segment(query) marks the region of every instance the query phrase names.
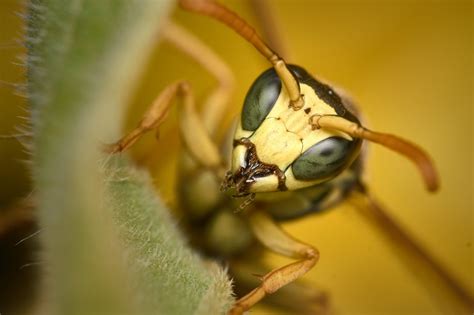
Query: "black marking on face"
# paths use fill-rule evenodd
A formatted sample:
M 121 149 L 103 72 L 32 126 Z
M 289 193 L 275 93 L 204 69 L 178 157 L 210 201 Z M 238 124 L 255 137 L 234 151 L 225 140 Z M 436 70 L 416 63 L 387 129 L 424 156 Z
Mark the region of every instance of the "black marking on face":
M 224 183 L 231 187 L 235 187 L 237 190 L 237 197 L 245 196 L 249 193 L 250 187 L 255 181 L 256 178 L 269 176 L 270 175 L 275 175 L 278 179 L 278 190 L 283 191 L 288 190 L 285 183 L 286 179 L 284 172 L 279 169 L 279 167 L 273 164 L 268 164 L 263 162 L 258 158 L 255 145 L 247 138 L 243 138 L 238 140 L 234 140 L 233 145 L 235 147 L 239 145 L 244 145 L 247 149 L 245 160 L 245 167 L 239 166 L 239 169 L 225 180 L 231 183 Z
M 358 139 L 353 141 L 340 137 L 335 136 L 323 140 L 317 143 L 308 149 L 298 158 L 293 162 L 292 167 L 293 173 L 296 179 L 301 180 L 309 180 L 326 179 L 331 178 L 337 175 L 347 167 L 353 160 L 360 142 Z
M 249 131 L 255 131 L 260 125 L 272 109 L 277 100 L 281 90 L 281 81 L 273 68 L 271 68 L 261 74 L 252 85 L 247 94 L 243 106 L 241 120 L 243 129 Z
M 342 117 L 351 121 L 359 123 L 358 119 L 346 108 L 342 99 L 330 86 L 323 83 L 317 80 L 309 74 L 306 70 L 299 66 L 295 65 L 288 65 L 288 67 L 300 83 L 306 84 L 312 87 L 318 97 L 330 106 L 333 107 L 337 114 Z
M 311 112 L 311 108 L 307 107 L 309 108 L 304 109 L 304 111 L 307 115 L 308 114 Z

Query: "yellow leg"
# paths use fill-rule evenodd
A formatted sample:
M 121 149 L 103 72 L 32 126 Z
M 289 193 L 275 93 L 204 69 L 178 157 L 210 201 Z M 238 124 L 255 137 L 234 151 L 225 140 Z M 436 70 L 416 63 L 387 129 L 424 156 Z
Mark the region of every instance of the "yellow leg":
M 121 152 L 127 149 L 132 145 L 144 134 L 159 127 L 165 119 L 176 95 L 182 99 L 182 106 L 179 107 L 179 121 L 180 133 L 189 152 L 197 162 L 203 166 L 218 171 L 220 177 L 224 172 L 220 155 L 216 146 L 211 139 L 201 120 L 196 111 L 191 86 L 185 81 L 179 81 L 168 86 L 163 90 L 148 109 L 143 118 L 135 129 L 115 143 L 107 147 L 106 150 L 111 153 L 116 153 Z
M 240 314 L 249 309 L 267 295 L 294 281 L 307 272 L 315 265 L 319 258 L 319 252 L 313 247 L 296 240 L 283 231 L 277 223 L 267 214 L 263 211 L 255 211 L 249 214 L 249 221 L 253 232 L 261 243 L 273 251 L 291 258 L 299 259 L 298 261 L 273 270 L 269 273 L 262 277 L 262 284 L 237 301 L 229 313 L 232 315 Z
M 298 278 L 297 280 L 283 287 L 274 293 L 265 298 L 265 303 L 278 309 L 283 314 L 320 315 L 328 315 L 333 314 L 333 310 L 329 294 L 313 284 Z M 269 269 L 267 265 L 262 263 L 260 255 L 253 255 L 251 250 L 246 252 L 244 257 L 229 262 L 229 270 L 230 274 L 235 281 L 235 290 L 238 294 L 249 291 L 260 285 L 261 281 L 254 274 L 263 274 Z
M 186 54 L 190 56 L 206 70 L 216 78 L 218 84 L 216 88 L 210 95 L 205 102 L 203 106 L 203 110 L 201 116 L 203 123 L 210 134 L 214 134 L 228 105 L 234 87 L 235 81 L 232 73 L 228 66 L 208 47 L 197 38 L 183 28 L 169 21 L 163 29 L 161 34 L 163 38 L 171 43 Z
M 220 21 L 228 26 L 239 34 L 248 41 L 272 64 L 286 89 L 290 98 L 290 102 L 289 106 L 296 110 L 301 109 L 304 105 L 304 100 L 300 93 L 300 88 L 298 82 L 288 68 L 285 62 L 269 47 L 265 43 L 250 25 L 244 20 L 232 11 L 214 1 L 208 0 L 179 0 L 179 3 L 183 9 L 212 17 Z

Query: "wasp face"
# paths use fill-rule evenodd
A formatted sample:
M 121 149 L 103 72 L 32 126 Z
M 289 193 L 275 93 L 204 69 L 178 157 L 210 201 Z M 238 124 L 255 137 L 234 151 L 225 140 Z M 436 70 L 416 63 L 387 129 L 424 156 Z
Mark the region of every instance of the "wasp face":
M 304 107 L 298 110 L 291 109 L 289 97 L 279 78 L 273 69 L 269 69 L 259 76 L 250 89 L 245 100 L 240 121 L 234 136 L 234 146 L 232 156 L 232 168 L 226 180 L 225 187 L 234 187 L 238 197 L 250 193 L 292 190 L 314 185 L 334 178 L 352 163 L 359 151 L 361 142 L 340 131 L 314 128 L 313 119 L 324 115 L 337 115 L 349 120 L 359 122 L 345 107 L 341 99 L 330 87 L 315 80 L 304 69 L 290 64 L 289 68 L 300 83 L 301 92 L 304 96 Z

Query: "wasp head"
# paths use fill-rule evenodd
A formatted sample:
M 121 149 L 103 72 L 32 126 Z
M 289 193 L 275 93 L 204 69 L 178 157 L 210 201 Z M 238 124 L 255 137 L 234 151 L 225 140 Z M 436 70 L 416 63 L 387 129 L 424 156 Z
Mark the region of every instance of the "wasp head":
M 332 179 L 351 165 L 359 151 L 361 141 L 341 131 L 315 128 L 315 117 L 326 115 L 340 115 L 353 120 L 357 120 L 344 106 L 338 95 L 328 86 L 317 81 L 301 68 L 296 66 L 288 66 L 298 80 L 304 99 L 304 106 L 297 110 L 290 106 L 290 98 L 274 69 L 269 69 L 259 76 L 250 89 L 245 100 L 240 120 L 235 133 L 232 157 L 232 167 L 224 182 L 224 189 L 234 188 L 236 196 L 244 196 L 250 193 L 292 190 L 314 185 Z

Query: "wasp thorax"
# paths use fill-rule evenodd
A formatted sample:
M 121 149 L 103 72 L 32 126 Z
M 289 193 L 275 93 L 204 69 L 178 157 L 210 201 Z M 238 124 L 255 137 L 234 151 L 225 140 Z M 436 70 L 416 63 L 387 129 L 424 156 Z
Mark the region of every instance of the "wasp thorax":
M 297 111 L 290 106 L 290 98 L 275 71 L 271 68 L 260 75 L 251 87 L 245 99 L 240 121 L 234 136 L 234 145 L 231 171 L 225 182 L 225 186 L 236 188 L 236 195 L 240 196 L 251 193 L 290 190 L 311 186 L 331 179 L 338 175 L 352 163 L 360 149 L 360 141 L 341 131 L 315 128 L 314 117 L 328 115 L 336 115 L 352 121 L 358 121 L 345 107 L 340 97 L 328 86 L 314 79 L 302 68 L 295 66 L 288 66 L 299 82 L 301 92 L 304 96 L 304 106 Z

